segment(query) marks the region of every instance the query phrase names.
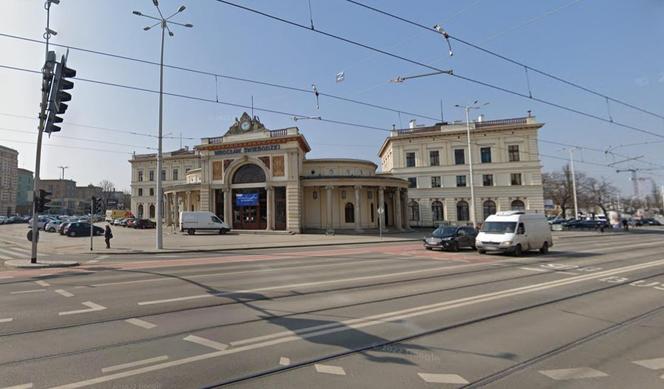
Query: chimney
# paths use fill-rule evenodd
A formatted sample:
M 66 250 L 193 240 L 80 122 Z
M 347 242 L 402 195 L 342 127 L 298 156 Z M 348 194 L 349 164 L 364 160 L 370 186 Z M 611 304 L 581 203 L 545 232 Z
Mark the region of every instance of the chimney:
M 412 129 L 416 128 L 416 121 L 415 119 L 411 119 L 409 122 L 409 128 Z

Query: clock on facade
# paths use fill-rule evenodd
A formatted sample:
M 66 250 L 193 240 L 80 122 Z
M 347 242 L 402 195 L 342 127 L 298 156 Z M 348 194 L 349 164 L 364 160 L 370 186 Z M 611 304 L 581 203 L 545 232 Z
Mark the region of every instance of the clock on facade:
M 240 126 L 243 131 L 247 131 L 250 127 L 250 122 L 246 121 L 243 121 Z

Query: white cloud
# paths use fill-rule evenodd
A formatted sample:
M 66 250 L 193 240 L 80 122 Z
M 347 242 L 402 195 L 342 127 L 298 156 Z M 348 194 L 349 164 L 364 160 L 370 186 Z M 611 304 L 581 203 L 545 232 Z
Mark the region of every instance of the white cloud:
M 644 87 L 648 85 L 649 85 L 649 80 L 647 77 L 643 76 L 644 77 L 639 77 L 634 80 L 635 84 L 640 87 Z

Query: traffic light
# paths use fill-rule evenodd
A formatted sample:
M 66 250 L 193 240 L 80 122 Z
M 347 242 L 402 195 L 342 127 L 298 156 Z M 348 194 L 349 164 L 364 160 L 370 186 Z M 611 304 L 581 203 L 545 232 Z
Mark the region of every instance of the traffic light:
M 53 132 L 57 132 L 62 129 L 56 125 L 64 120 L 58 116 L 64 114 L 69 106 L 65 102 L 71 101 L 71 94 L 64 91 L 73 89 L 74 83 L 68 79 L 76 76 L 76 70 L 66 67 L 67 56 L 63 55 L 60 63 L 56 63 L 55 70 L 51 84 L 48 106 L 48 112 L 44 131 L 50 135 Z
M 91 214 L 95 214 L 102 211 L 103 207 L 103 200 L 100 198 L 92 197 L 91 208 Z
M 44 212 L 50 208 L 51 207 L 47 204 L 51 202 L 50 196 L 53 194 L 44 190 L 40 189 L 39 192 L 39 198 L 36 199 L 37 205 L 37 211 L 41 213 Z

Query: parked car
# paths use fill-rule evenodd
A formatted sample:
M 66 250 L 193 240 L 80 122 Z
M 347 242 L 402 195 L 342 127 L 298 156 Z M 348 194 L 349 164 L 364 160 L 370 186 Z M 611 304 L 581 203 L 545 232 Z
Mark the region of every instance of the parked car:
M 546 220 L 542 214 L 527 214 L 522 211 L 506 211 L 497 213 L 488 217 L 483 224 L 482 228 L 477 236 L 476 245 L 479 253 L 483 254 L 489 251 L 509 252 L 519 257 L 523 252 L 531 250 L 539 250 L 542 254 L 546 254 L 553 245 L 553 241 L 550 227 Z
M 121 219 L 120 226 L 127 227 L 127 223 L 131 220 L 132 221 L 135 219 L 133 218 L 123 218 L 125 219 Z
M 126 222 L 126 227 L 128 227 L 133 228 L 136 221 L 136 219 L 128 219 Z
M 563 223 L 563 228 L 567 230 L 596 230 L 602 228 L 611 228 L 611 225 L 605 220 L 573 220 Z
M 54 232 L 58 231 L 59 225 L 63 223 L 61 220 L 53 220 L 51 221 L 45 225 L 44 230 L 44 231 L 49 232 Z
M 441 226 L 432 232 L 431 236 L 424 238 L 424 247 L 429 250 L 436 249 L 457 251 L 461 248 L 468 247 L 475 250 L 475 241 L 477 234 L 476 230 L 471 226 Z
M 187 231 L 188 235 L 193 235 L 198 230 L 218 231 L 219 234 L 224 234 L 230 230 L 230 226 L 223 221 L 213 213 L 208 211 L 190 211 L 180 213 L 180 231 Z
M 45 226 L 48 222 L 54 220 L 46 216 L 38 216 L 37 224 L 37 228 L 43 230 Z M 30 218 L 29 223 L 30 224 L 29 228 L 31 228 L 32 224 L 33 218 Z
M 132 227 L 138 229 L 151 229 L 156 227 L 156 223 L 149 219 L 137 219 L 132 222 L 131 228 Z
M 646 226 L 661 226 L 662 224 L 657 220 L 653 218 L 644 218 L 646 219 L 642 219 L 642 224 Z
M 0 224 L 6 224 L 7 218 L 6 216 L 0 216 Z
M 68 224 L 64 229 L 64 234 L 70 237 L 81 236 L 90 236 L 90 224 L 83 222 L 74 222 Z M 104 229 L 97 226 L 93 226 L 93 231 L 94 235 L 98 236 L 104 234 Z
M 119 226 L 121 222 L 122 219 L 118 218 L 119 219 L 114 219 L 112 223 L 114 225 L 115 225 Z

